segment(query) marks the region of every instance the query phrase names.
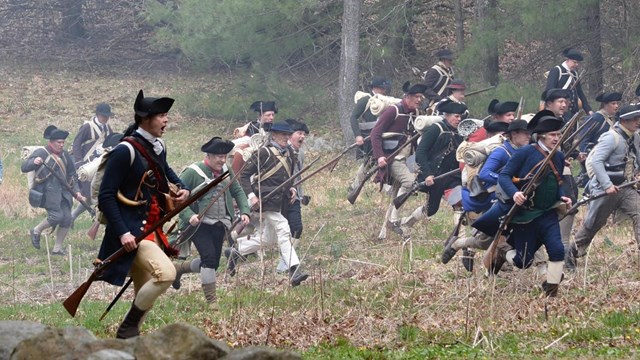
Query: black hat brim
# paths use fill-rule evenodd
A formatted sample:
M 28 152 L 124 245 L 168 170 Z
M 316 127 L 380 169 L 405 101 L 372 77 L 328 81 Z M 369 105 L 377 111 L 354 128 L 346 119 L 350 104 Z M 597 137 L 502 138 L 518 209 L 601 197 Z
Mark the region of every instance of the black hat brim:
M 221 155 L 228 154 L 235 146 L 233 142 L 221 139 L 220 137 L 214 137 L 205 144 L 201 146 L 201 151 L 205 153 Z

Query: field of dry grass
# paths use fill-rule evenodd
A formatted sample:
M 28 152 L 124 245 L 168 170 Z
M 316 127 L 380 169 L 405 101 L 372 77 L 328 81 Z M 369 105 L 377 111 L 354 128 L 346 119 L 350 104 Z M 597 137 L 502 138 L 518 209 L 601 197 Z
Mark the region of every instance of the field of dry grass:
M 270 250 L 264 260 L 252 259 L 241 265 L 237 277 L 221 276 L 219 290 L 221 312 L 207 313 L 197 276 L 186 276 L 181 291 L 168 290 L 148 317 L 143 332 L 177 321 L 188 322 L 233 345 L 263 344 L 300 350 L 308 358 L 356 358 L 379 359 L 478 356 L 492 358 L 517 357 L 635 357 L 640 340 L 640 260 L 629 222 L 613 223 L 598 234 L 586 262 L 582 260 L 577 272 L 566 277 L 557 299 L 544 299 L 538 287 L 541 282 L 534 269 L 505 271 L 495 278 L 487 279 L 478 268 L 474 273 L 466 273 L 457 257 L 447 266 L 439 262 L 443 242 L 452 228 L 451 211 L 444 205 L 435 217 L 417 226 L 411 242 L 403 243 L 396 234 L 381 242 L 376 240 L 388 198 L 370 184 L 354 206 L 346 201 L 346 187 L 356 165 L 353 159 L 344 159 L 333 173 L 315 177 L 304 185 L 313 202 L 303 209 L 305 228 L 299 251 L 311 278 L 298 288 L 289 288 L 286 277 L 274 272 L 278 257 Z M 50 325 L 84 325 L 99 335 L 111 338 L 132 297 L 129 291 L 103 322 L 97 320 L 118 289 L 95 283 L 74 319 L 63 310 L 61 303 L 88 275 L 100 242 L 85 238 L 91 220 L 85 215 L 76 224 L 67 241 L 71 257 L 48 257 L 46 251 L 32 249 L 27 232 L 44 214 L 28 206 L 26 179 L 19 171 L 21 146 L 40 144 L 43 129 L 50 122 L 74 132 L 101 101 L 110 101 L 117 115 L 112 125 L 121 132 L 128 122 L 135 93 L 142 87 L 149 94 L 175 96 L 217 88 L 210 76 L 158 74 L 146 75 L 109 72 L 71 72 L 46 65 L 28 68 L 1 66 L 0 73 L 4 85 L 0 88 L 0 150 L 5 167 L 5 177 L 0 192 L 0 319 L 33 319 Z M 219 119 L 187 118 L 177 101 L 166 136 L 170 162 L 177 170 L 200 158 L 199 145 L 213 135 L 228 136 L 237 124 Z M 415 196 L 406 205 L 405 211 L 416 207 L 423 198 Z M 333 129 L 317 136 L 332 138 L 339 128 L 336 123 Z M 583 215 L 581 211 L 575 228 L 579 228 Z M 308 153 L 308 160 L 321 154 Z

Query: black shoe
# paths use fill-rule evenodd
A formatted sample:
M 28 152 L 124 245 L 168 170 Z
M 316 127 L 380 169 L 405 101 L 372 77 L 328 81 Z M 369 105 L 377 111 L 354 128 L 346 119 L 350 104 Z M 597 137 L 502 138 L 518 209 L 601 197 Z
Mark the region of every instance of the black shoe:
M 469 272 L 473 272 L 474 264 L 474 260 L 475 252 L 466 248 L 464 249 L 463 250 L 463 256 L 461 259 L 463 265 L 465 269 Z
M 224 254 L 228 261 L 227 271 L 231 277 L 235 276 L 236 274 L 236 269 L 237 263 L 240 258 L 240 254 L 233 248 L 227 248 L 224 250 Z
M 296 265 L 297 266 L 293 266 L 289 269 L 290 277 L 291 277 L 290 282 L 292 287 L 295 287 L 299 285 L 308 278 L 309 275 L 302 271 L 303 270 L 298 270 L 298 266 Z
M 547 297 L 557 297 L 558 292 L 559 284 L 550 284 L 546 282 L 548 281 L 544 281 L 541 286 Z
M 133 303 L 129 311 L 126 315 L 125 318 L 119 327 L 116 334 L 116 338 L 121 339 L 126 339 L 134 337 L 139 336 L 140 332 L 139 329 L 143 316 L 147 312 L 137 308 Z
M 40 235 L 39 233 L 35 233 L 35 231 L 34 229 L 30 229 L 30 231 L 31 241 L 34 248 L 39 249 L 40 249 Z
M 499 273 L 499 272 L 506 261 L 506 254 L 508 251 L 514 249 L 506 242 L 497 245 L 497 252 L 493 262 L 491 265 L 491 271 L 494 275 Z
M 441 260 L 443 264 L 447 264 L 455 255 L 457 252 L 457 250 L 455 249 L 450 245 L 446 247 L 441 255 Z
M 565 254 L 565 262 L 564 269 L 569 272 L 574 272 L 576 271 L 577 263 L 576 257 L 572 250 L 567 250 Z
M 401 236 L 405 233 L 404 232 L 401 226 L 400 221 L 393 221 L 395 222 L 388 221 L 387 224 L 387 228 L 390 229 L 391 229 L 391 231 Z
M 60 251 L 52 251 L 51 253 L 52 255 L 56 255 L 65 256 L 66 254 L 67 253 L 63 250 L 58 250 Z

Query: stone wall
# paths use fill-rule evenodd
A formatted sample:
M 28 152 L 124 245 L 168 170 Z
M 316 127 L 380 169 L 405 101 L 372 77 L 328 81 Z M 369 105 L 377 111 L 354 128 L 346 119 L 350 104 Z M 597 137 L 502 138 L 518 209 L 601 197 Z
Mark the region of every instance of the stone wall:
M 0 359 L 56 359 L 60 360 L 83 359 L 97 360 L 118 359 L 222 359 L 226 360 L 259 359 L 269 360 L 282 359 L 287 360 L 302 359 L 299 355 L 291 352 L 275 350 L 267 347 L 250 347 L 242 349 L 232 349 L 223 342 L 211 339 L 195 327 L 184 323 L 171 324 L 152 333 L 126 340 L 114 339 L 100 339 L 83 327 L 52 328 L 36 322 L 18 321 L 0 321 Z

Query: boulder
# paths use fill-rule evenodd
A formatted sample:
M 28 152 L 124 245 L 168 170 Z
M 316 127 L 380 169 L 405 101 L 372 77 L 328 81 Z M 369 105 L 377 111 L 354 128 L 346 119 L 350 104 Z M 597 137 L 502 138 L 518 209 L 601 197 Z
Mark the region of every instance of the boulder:
M 69 327 L 60 329 L 48 328 L 36 335 L 20 342 L 16 347 L 11 357 L 12 360 L 27 359 L 41 359 L 45 353 L 48 358 L 59 358 L 71 353 L 74 348 L 81 344 L 95 341 L 96 337 L 87 329 L 80 327 Z
M 27 321 L 10 321 L 0 321 L 0 359 L 9 359 L 15 347 L 24 340 L 37 335 L 44 331 L 47 327 L 39 323 Z
M 135 359 L 134 355 L 136 338 L 127 340 L 117 339 L 105 339 L 88 342 L 79 343 L 66 355 L 56 360 L 69 360 L 90 358 L 95 359 Z M 121 354 L 116 356 L 115 354 Z
M 224 343 L 220 341 L 210 339 L 204 333 L 194 326 L 182 323 L 175 323 L 167 326 L 153 333 L 144 336 L 138 337 L 135 346 L 135 357 L 139 359 L 218 359 L 222 358 L 230 352 L 230 348 Z

